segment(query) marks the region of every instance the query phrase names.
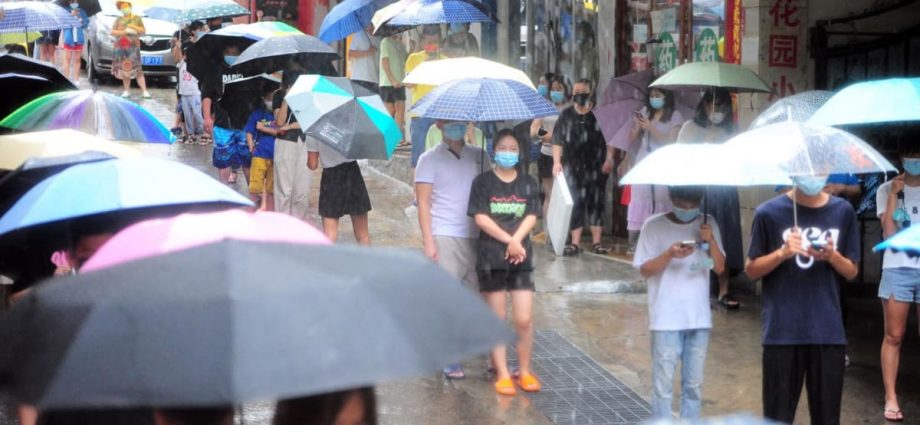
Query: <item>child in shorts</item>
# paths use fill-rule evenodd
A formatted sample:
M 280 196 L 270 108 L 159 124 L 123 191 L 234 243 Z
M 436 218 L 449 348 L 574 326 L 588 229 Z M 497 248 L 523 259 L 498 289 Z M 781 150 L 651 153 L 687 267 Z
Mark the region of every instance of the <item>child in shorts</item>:
M 250 197 L 257 205 L 261 205 L 259 210 L 272 211 L 274 207 L 273 186 L 273 167 L 274 147 L 277 131 L 274 127 L 274 116 L 272 112 L 272 99 L 275 88 L 267 85 L 263 89 L 258 105 L 249 118 L 244 130 L 247 144 L 252 155 L 249 187 Z

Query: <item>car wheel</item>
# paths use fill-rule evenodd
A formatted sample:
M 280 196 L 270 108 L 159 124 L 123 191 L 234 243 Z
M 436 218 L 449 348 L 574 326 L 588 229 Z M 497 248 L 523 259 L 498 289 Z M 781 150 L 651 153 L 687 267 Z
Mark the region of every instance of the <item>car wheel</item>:
M 95 62 L 92 51 L 92 47 L 88 42 L 85 47 L 87 50 L 87 54 L 86 67 L 87 77 L 89 81 L 98 83 L 98 72 L 95 67 Z

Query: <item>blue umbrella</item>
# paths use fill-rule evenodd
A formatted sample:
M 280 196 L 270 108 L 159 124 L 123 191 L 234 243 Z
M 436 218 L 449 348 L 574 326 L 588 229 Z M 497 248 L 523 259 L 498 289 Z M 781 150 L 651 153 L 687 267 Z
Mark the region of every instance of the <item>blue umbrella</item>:
M 46 31 L 77 27 L 81 26 L 82 22 L 79 18 L 72 16 L 70 12 L 52 2 L 28 1 L 4 2 L 0 5 L 0 33 L 23 33 L 31 31 Z
M 447 120 L 480 122 L 512 120 L 525 120 L 558 114 L 556 108 L 548 102 L 535 90 L 520 82 L 512 80 L 470 78 L 450 82 L 439 86 L 416 103 L 412 111 L 422 117 Z
M 920 226 L 910 226 L 884 241 L 876 245 L 872 250 L 876 252 L 882 251 L 886 249 L 890 249 L 897 252 L 904 252 L 912 256 L 916 256 L 920 255 Z
M 158 0 L 155 5 L 149 8 L 145 9 L 144 13 L 150 18 L 173 22 L 183 23 L 198 20 L 205 20 L 214 18 L 244 16 L 249 15 L 249 10 L 232 0 Z
M 892 78 L 894 79 L 876 80 L 854 84 L 843 89 L 824 104 L 810 119 L 810 123 L 825 125 L 867 124 L 876 123 L 920 120 L 920 78 Z
M 375 12 L 380 8 L 391 2 L 391 0 L 345 0 L 334 7 L 326 16 L 323 21 L 318 37 L 323 41 L 327 43 L 331 43 L 345 38 L 350 35 L 359 31 L 370 25 Z
M 43 236 L 55 236 L 62 237 L 60 224 L 66 226 L 72 220 L 105 214 L 119 214 L 142 213 L 146 210 L 168 208 L 187 208 L 191 206 L 252 206 L 249 200 L 216 180 L 186 165 L 172 161 L 149 158 L 129 158 L 75 165 L 41 182 L 30 190 L 0 218 L 0 245 L 20 243 L 22 239 L 34 240 Z
M 490 7 L 479 0 L 402 0 L 377 11 L 372 19 L 375 35 L 386 36 L 401 32 L 420 25 L 483 22 L 499 22 Z

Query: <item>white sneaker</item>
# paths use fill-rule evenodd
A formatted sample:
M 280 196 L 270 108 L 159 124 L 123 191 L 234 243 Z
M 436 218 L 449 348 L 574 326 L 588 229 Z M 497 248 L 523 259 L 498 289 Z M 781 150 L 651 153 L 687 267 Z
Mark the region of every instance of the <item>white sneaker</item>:
M 144 91 L 142 95 L 143 98 L 146 99 L 150 99 L 151 97 L 150 93 L 146 91 Z
M 126 91 L 123 91 L 123 93 L 121 95 L 122 98 L 126 98 L 130 97 L 130 92 Z

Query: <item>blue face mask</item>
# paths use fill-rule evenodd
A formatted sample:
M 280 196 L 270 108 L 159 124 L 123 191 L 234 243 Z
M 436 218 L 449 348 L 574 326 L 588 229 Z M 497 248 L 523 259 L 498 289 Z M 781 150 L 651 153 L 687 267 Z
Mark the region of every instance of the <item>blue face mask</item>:
M 224 61 L 229 65 L 233 65 L 236 61 L 238 58 L 238 56 L 234 55 L 224 55 Z
M 453 141 L 462 141 L 466 132 L 467 124 L 460 122 L 453 123 L 448 123 L 443 125 L 443 135 L 445 139 Z
M 904 171 L 908 174 L 914 176 L 920 175 L 920 159 L 903 159 L 903 165 Z
M 79 8 L 79 4 L 77 3 L 70 3 L 69 5 L 72 10 L 75 10 Z
M 649 100 L 649 104 L 652 108 L 657 110 L 663 108 L 665 104 L 665 101 L 663 97 L 650 97 Z
M 549 90 L 548 86 L 544 84 L 540 84 L 537 88 L 538 93 L 543 97 L 548 97 L 549 95 Z
M 692 221 L 696 219 L 700 214 L 700 208 L 696 208 L 688 209 L 679 208 L 675 206 L 672 210 L 677 219 L 682 222 L 687 223 Z
M 459 33 L 465 30 L 465 26 L 461 23 L 451 23 L 448 28 L 448 34 L 451 35 L 458 33 Z
M 193 33 L 195 37 L 196 40 L 200 40 L 207 32 L 207 31 L 200 30 L 202 31 L 194 31 Z
M 793 181 L 796 187 L 806 196 L 815 196 L 821 193 L 826 184 L 827 176 L 798 176 L 793 178 Z
M 520 155 L 516 152 L 511 152 L 504 151 L 500 152 L 495 152 L 495 161 L 498 166 L 504 168 L 512 168 L 518 164 Z
M 563 103 L 565 100 L 565 93 L 562 91 L 551 91 L 550 93 L 550 97 L 551 101 L 555 104 Z

